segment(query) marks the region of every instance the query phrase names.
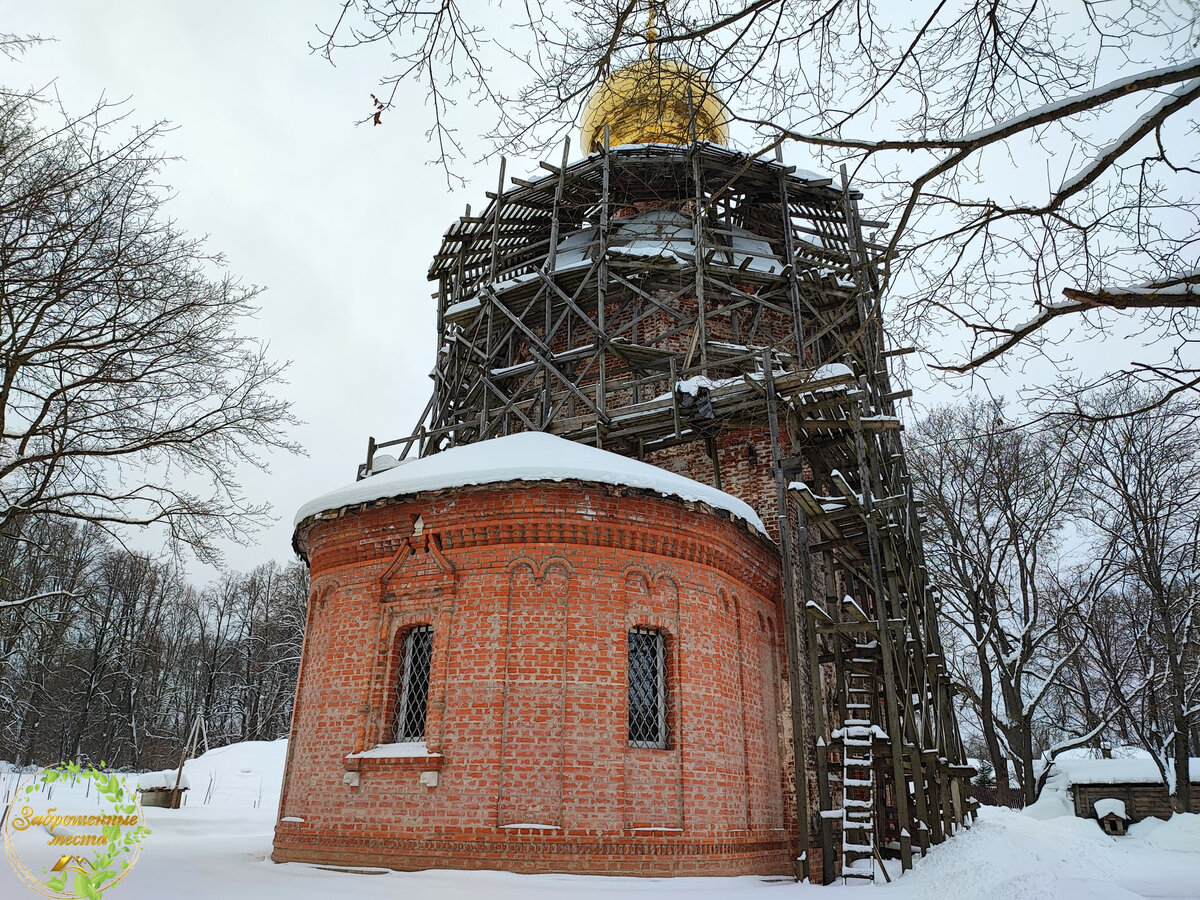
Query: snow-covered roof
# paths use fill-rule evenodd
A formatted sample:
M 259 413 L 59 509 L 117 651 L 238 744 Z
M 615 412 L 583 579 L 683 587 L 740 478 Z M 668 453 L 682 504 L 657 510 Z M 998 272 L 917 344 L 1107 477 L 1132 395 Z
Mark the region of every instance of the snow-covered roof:
M 164 790 L 173 789 L 177 786 L 181 789 L 188 789 L 190 785 L 186 774 L 180 774 L 178 769 L 166 770 L 142 773 L 137 777 L 137 785 L 140 790 Z
M 1054 769 L 1049 778 L 1062 787 L 1079 784 L 1134 783 L 1161 783 L 1163 779 L 1153 759 L 1147 758 L 1132 759 L 1058 759 L 1053 763 Z M 1191 758 L 1190 763 L 1190 781 L 1200 781 L 1200 758 Z
M 1123 819 L 1128 819 L 1125 804 L 1122 800 L 1113 798 L 1103 798 L 1094 802 L 1093 807 L 1098 818 L 1102 818 L 1107 815 L 1114 813 Z
M 544 433 L 521 433 L 457 447 L 420 459 L 404 460 L 394 467 L 321 496 L 303 505 L 295 516 L 294 526 L 320 513 L 356 504 L 447 488 L 518 481 L 550 481 L 577 480 L 645 489 L 685 500 L 702 502 L 732 514 L 765 535 L 766 529 L 758 515 L 747 503 L 723 491 L 637 460 Z
M 691 218 L 675 211 L 652 209 L 612 222 L 607 245 L 610 256 L 656 258 L 682 263 L 695 259 L 696 247 Z M 785 265 L 775 254 L 767 240 L 736 224 L 722 223 L 718 228 L 728 232 L 728 246 L 714 245 L 713 252 L 707 261 L 712 264 L 771 274 L 781 273 Z M 592 226 L 569 235 L 560 242 L 556 251 L 555 270 L 562 271 L 576 268 L 592 259 L 599 250 L 599 228 Z M 521 283 L 516 278 L 494 285 L 494 290 L 503 290 Z

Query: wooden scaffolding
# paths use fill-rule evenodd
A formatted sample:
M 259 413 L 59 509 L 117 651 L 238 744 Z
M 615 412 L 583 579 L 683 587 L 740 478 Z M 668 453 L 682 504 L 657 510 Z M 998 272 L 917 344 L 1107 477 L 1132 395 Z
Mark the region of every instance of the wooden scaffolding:
M 568 151 L 538 179 L 501 179 L 482 214 L 465 213 L 447 232 L 428 274 L 437 284 L 437 349 L 433 393 L 414 433 L 399 440 L 370 444 L 361 476 L 388 465 L 379 451 L 422 455 L 514 432 L 537 429 L 694 475 L 702 461 L 716 486 L 732 490 L 760 511 L 781 551 L 786 644 L 799 868 L 814 882 L 876 875 L 881 857 L 899 858 L 908 869 L 913 853 L 945 839 L 972 816 L 966 761 L 953 707 L 920 535 L 921 515 L 906 467 L 888 362 L 881 326 L 876 247 L 864 239 L 855 194 L 847 184 L 707 143 L 616 147 L 568 165 Z

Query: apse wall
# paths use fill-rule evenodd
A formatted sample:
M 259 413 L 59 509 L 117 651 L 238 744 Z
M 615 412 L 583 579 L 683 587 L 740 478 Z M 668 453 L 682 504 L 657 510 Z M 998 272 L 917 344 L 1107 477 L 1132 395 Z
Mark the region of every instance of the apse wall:
M 299 524 L 297 545 L 310 561 L 312 585 L 305 644 L 274 853 L 275 860 L 400 868 L 446 867 L 655 875 L 793 873 L 779 747 L 781 693 L 786 689 L 778 597 L 778 556 L 761 533 L 709 506 L 615 485 L 523 481 L 432 491 L 322 514 Z M 631 746 L 628 733 L 630 630 L 661 635 L 663 645 L 665 748 Z M 431 625 L 432 647 L 424 746 L 410 740 L 391 747 L 406 635 Z

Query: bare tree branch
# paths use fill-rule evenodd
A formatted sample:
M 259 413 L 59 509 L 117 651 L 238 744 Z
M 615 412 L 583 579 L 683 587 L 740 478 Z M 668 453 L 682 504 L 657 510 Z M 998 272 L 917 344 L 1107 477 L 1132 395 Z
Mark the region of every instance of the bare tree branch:
M 1114 361 L 1110 372 L 1142 379 L 1164 372 L 1163 397 L 1200 371 L 1193 344 L 1197 311 L 1175 300 L 1105 301 L 1074 307 L 1054 301 L 1067 288 L 1100 297 L 1110 285 L 1160 281 L 1200 266 L 1200 200 L 1191 179 L 1199 169 L 1195 112 L 1200 86 L 1194 7 L 1130 0 L 1057 5 L 1028 0 L 923 0 L 910 8 L 880 8 L 864 0 L 820 0 L 800 5 L 774 0 L 683 0 L 661 5 L 655 52 L 697 66 L 728 103 L 745 146 L 761 140 L 805 149 L 832 171 L 846 163 L 860 192 L 866 218 L 881 222 L 870 260 L 880 272 L 896 337 L 931 354 L 942 372 L 967 374 L 1040 356 L 1063 373 L 1035 398 L 1053 405 L 1102 386 L 1104 377 L 1087 382 L 1065 348 L 1066 336 L 1104 341 L 1113 326 L 1100 312 L 1116 308 L 1157 337 L 1160 358 Z M 494 153 L 540 153 L 572 127 L 585 100 L 608 71 L 646 54 L 645 4 L 625 0 L 570 0 L 551 9 L 532 0 L 512 18 L 436 0 L 337 3 L 338 19 L 318 47 L 331 59 L 345 47 L 387 43 L 395 66 L 384 82 L 418 78 L 428 88 L 437 160 L 450 173 L 466 158 L 453 118 L 467 124 L 483 104 L 494 116 L 483 128 L 471 121 Z M 508 92 L 494 76 L 500 60 L 519 62 L 530 81 Z M 460 98 L 470 98 L 469 110 L 451 107 Z
M 288 403 L 275 397 L 285 366 L 270 360 L 266 346 L 242 333 L 258 291 L 221 272 L 223 260 L 183 234 L 162 213 L 161 158 L 152 148 L 162 124 L 110 142 L 110 130 L 123 114 L 102 103 L 82 117 L 62 116 L 55 126 L 44 126 L 45 105 L 37 95 L 0 95 L 0 409 L 0 534 L 20 534 L 20 523 L 30 517 L 52 516 L 110 526 L 166 524 L 172 539 L 211 560 L 222 537 L 235 537 L 262 522 L 267 511 L 241 494 L 235 468 L 244 463 L 264 467 L 269 449 L 297 450 L 285 433 L 294 422 Z

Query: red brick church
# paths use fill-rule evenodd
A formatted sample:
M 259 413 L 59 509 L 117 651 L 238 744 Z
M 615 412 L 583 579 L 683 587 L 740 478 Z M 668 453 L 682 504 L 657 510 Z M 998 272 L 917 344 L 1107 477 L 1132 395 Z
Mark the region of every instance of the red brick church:
M 310 566 L 312 593 L 273 859 L 405 869 L 444 867 L 648 875 L 800 874 L 816 881 L 873 876 L 883 855 L 903 860 L 952 834 L 969 816 L 962 748 L 948 693 L 905 473 L 882 332 L 868 310 L 877 287 L 850 190 L 818 175 L 728 150 L 725 107 L 697 69 L 652 57 L 609 76 L 585 113 L 582 161 L 543 166 L 550 173 L 499 192 L 482 214 L 452 224 L 430 269 L 439 307 L 434 395 L 411 437 L 371 446 L 357 482 L 306 504 L 297 515 L 294 545 Z

